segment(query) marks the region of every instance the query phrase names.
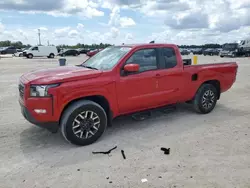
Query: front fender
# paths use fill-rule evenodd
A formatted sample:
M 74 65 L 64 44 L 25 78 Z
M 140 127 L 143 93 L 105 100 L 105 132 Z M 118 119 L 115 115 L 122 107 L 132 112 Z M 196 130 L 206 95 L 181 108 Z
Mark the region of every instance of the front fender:
M 94 85 L 96 86 L 82 87 L 84 86 L 73 87 L 73 85 L 70 89 L 67 85 L 67 92 L 63 92 L 66 90 L 62 89 L 57 94 L 54 102 L 55 106 L 55 113 L 54 113 L 58 120 L 59 120 L 62 113 L 65 108 L 70 102 L 92 96 L 101 96 L 105 98 L 108 102 L 110 107 L 115 115 L 118 111 L 117 106 L 117 102 L 115 92 L 115 88 L 114 84 L 110 83 L 105 85 L 99 86 Z

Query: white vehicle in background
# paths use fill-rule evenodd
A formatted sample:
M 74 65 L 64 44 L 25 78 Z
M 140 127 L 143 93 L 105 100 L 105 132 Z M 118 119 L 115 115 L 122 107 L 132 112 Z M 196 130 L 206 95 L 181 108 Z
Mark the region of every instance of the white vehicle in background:
M 23 53 L 23 57 L 24 56 L 28 58 L 39 57 L 44 57 L 53 58 L 58 54 L 58 50 L 57 50 L 56 46 L 34 46 L 30 47 L 27 51 L 26 49 Z
M 23 50 L 19 49 L 18 48 L 16 53 L 14 53 L 15 58 L 16 57 L 22 57 L 23 55 Z
M 245 56 L 250 56 L 250 38 L 243 40 L 240 41 L 239 46 L 240 51 L 241 51 L 247 55 Z

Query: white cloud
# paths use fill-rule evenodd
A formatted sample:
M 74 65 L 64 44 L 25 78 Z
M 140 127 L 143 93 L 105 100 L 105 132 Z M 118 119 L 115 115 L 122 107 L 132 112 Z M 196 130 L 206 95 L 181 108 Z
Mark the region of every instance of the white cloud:
M 75 30 L 71 30 L 70 32 L 69 30 L 68 36 L 72 38 L 77 37 L 79 33 L 77 33 L 79 32 Z
M 71 27 L 63 27 L 65 28 L 61 28 L 55 29 L 54 33 L 55 37 L 59 38 L 66 37 L 67 36 L 69 31 L 70 31 Z
M 50 15 L 57 17 L 63 17 L 73 15 L 78 15 L 82 17 L 83 16 L 89 18 L 91 18 L 97 16 L 104 16 L 104 12 L 101 11 L 97 9 L 100 6 L 96 2 L 88 0 L 61 0 L 56 2 L 49 0 L 20 0 L 16 1 L 10 0 L 2 0 L 2 2 L 0 2 L 0 10 L 7 11 L 17 11 L 21 13 L 29 14 L 33 14 L 42 13 Z
M 115 26 L 119 25 L 120 21 L 120 8 L 117 6 L 113 8 L 111 14 L 110 12 L 110 16 L 109 23 L 107 24 Z
M 38 28 L 42 31 L 48 31 L 48 28 L 44 27 L 43 27 Z
M 129 41 L 133 40 L 134 38 L 133 34 L 129 33 L 127 33 L 125 37 L 126 42 Z
M 84 27 L 84 25 L 80 23 L 78 23 L 77 28 L 79 30 L 83 29 Z
M 109 22 L 103 23 L 107 18 L 100 20 L 96 18 L 92 21 L 98 26 L 92 28 L 92 24 L 85 23 L 84 25 L 80 23 L 75 26 L 58 28 L 44 25 L 40 27 L 43 41 L 48 39 L 57 43 L 77 43 L 82 40 L 87 43 L 121 43 L 126 41 L 141 42 L 156 40 L 156 42 L 168 42 L 180 44 L 198 44 L 216 42 L 221 43 L 230 42 L 248 37 L 250 37 L 250 0 L 242 0 L 237 3 L 233 0 L 80 0 L 61 0 L 56 3 L 50 0 L 22 0 L 16 1 L 4 0 L 0 1 L 0 10 L 7 11 L 15 11 L 32 14 L 26 16 L 36 16 L 37 13 L 44 13 L 50 15 L 62 17 L 76 15 L 82 18 L 90 18 L 104 16 L 109 16 Z M 37 43 L 37 30 L 38 26 L 27 29 L 25 23 L 20 23 L 21 25 L 16 26 L 0 23 L 0 39 L 4 40 L 8 39 L 13 40 L 22 40 L 28 43 Z M 103 8 L 110 9 L 111 13 L 107 15 L 104 14 Z M 136 12 L 131 14 L 130 11 Z
M 2 33 L 3 32 L 5 27 L 4 26 L 0 21 L 0 33 Z
M 136 25 L 135 21 L 131 18 L 125 17 L 121 17 L 120 19 L 120 23 L 121 27 L 125 27 L 132 26 Z
M 127 27 L 136 25 L 135 21 L 131 18 L 127 17 L 121 17 L 120 14 L 120 8 L 117 6 L 113 8 L 110 14 L 110 16 L 109 23 L 107 23 L 111 26 L 120 27 Z
M 111 34 L 112 38 L 117 38 L 118 37 L 120 32 L 118 31 L 120 30 L 114 27 L 112 27 L 111 30 Z

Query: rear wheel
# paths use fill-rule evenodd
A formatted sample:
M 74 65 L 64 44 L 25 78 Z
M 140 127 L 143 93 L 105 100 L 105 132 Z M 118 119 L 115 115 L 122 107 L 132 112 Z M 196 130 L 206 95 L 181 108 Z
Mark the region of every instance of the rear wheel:
M 67 108 L 62 117 L 61 124 L 61 132 L 65 139 L 74 144 L 83 146 L 92 144 L 93 143 L 99 139 L 105 131 L 107 126 L 107 117 L 106 113 L 102 107 L 98 104 L 92 101 L 86 100 L 82 100 L 84 101 L 79 101 L 75 103 L 74 103 Z
M 55 56 L 52 52 L 49 56 L 49 58 L 54 58 Z
M 199 113 L 205 114 L 209 113 L 213 110 L 216 105 L 218 97 L 218 93 L 216 89 L 213 85 L 209 84 L 203 84 L 198 90 L 193 101 L 193 106 L 195 111 Z

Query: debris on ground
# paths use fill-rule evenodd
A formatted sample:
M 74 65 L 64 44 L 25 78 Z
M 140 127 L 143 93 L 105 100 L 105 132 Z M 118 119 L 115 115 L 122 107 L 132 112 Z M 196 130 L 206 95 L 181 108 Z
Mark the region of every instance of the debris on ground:
M 125 150 L 121 150 L 122 155 L 125 160 L 126 158 L 124 151 Z
M 116 149 L 117 147 L 116 145 L 115 147 L 107 151 L 103 152 L 91 152 L 94 154 L 110 154 L 111 152 L 112 151 Z
M 144 183 L 148 181 L 147 179 L 141 179 L 141 182 Z
M 169 155 L 170 153 L 170 148 L 163 148 L 162 146 L 161 150 L 165 152 L 164 153 L 165 155 Z
M 109 181 L 110 184 L 112 184 L 112 181 Z
M 77 171 L 80 171 L 80 169 L 77 169 Z
M 106 177 L 107 181 L 109 178 L 110 177 Z
M 159 179 L 163 178 L 161 177 L 163 176 L 158 176 Z

